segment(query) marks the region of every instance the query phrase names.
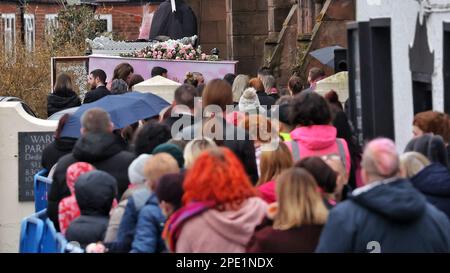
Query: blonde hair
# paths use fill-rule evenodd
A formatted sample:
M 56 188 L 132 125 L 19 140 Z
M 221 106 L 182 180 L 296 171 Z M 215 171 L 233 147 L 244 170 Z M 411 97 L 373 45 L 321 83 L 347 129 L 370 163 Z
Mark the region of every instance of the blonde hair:
M 188 169 L 193 165 L 195 161 L 201 153 L 208 149 L 214 148 L 218 147 L 217 146 L 213 140 L 209 138 L 206 137 L 202 139 L 195 139 L 189 142 L 186 146 L 184 152 L 185 167 Z
M 294 163 L 292 158 L 291 153 L 287 145 L 282 142 L 280 142 L 276 150 L 270 151 L 262 151 L 260 159 L 260 165 L 261 173 L 260 178 L 258 182 L 258 186 L 262 185 L 274 179 L 279 175 L 285 170 L 293 167 Z
M 242 95 L 245 89 L 247 89 L 249 86 L 249 80 L 250 80 L 249 76 L 243 74 L 239 74 L 235 79 L 233 83 L 232 89 L 233 97 L 233 102 L 239 102 L 240 98 Z
M 170 154 L 166 153 L 160 153 L 155 155 L 154 155 L 145 162 L 144 169 L 144 175 L 147 180 L 153 185 L 157 181 L 163 176 L 167 174 L 178 173 L 180 170 L 177 162 Z
M 400 162 L 401 168 L 404 172 L 404 175 L 406 175 L 406 178 L 410 178 L 416 175 L 426 167 L 430 165 L 431 163 L 425 156 L 419 153 L 415 152 L 407 152 L 409 153 L 402 154 L 400 157 Z
M 291 168 L 291 169 L 284 171 L 280 176 L 277 182 L 277 189 L 278 210 L 274 218 L 273 229 L 286 230 L 304 225 L 324 225 L 327 220 L 329 212 L 325 206 L 321 195 L 318 191 L 318 186 L 312 175 L 304 169 L 300 168 Z

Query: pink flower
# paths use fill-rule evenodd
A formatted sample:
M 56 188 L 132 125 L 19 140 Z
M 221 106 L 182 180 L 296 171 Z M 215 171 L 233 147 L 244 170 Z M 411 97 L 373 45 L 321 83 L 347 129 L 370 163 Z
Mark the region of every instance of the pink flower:
M 206 60 L 206 54 L 204 53 L 201 54 L 201 59 L 204 60 Z
M 157 59 L 161 59 L 162 56 L 161 55 L 157 55 Z
M 171 52 L 167 53 L 167 58 L 171 59 L 173 56 Z

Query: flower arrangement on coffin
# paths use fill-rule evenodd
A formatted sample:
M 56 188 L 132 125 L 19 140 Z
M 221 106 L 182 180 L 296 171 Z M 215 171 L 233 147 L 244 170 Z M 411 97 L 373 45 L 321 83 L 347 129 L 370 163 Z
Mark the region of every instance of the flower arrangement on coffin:
M 218 61 L 218 55 L 208 55 L 202 52 L 201 45 L 196 48 L 189 44 L 186 45 L 178 41 L 173 40 L 169 40 L 165 42 L 160 42 L 153 45 L 147 47 L 143 49 L 132 53 L 122 54 L 119 56 L 126 57 L 141 58 L 145 58 L 167 60 L 191 60 L 214 61 Z

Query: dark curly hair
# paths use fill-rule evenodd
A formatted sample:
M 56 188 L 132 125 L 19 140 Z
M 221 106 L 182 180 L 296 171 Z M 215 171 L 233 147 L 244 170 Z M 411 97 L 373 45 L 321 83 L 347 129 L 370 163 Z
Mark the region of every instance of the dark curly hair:
M 135 154 L 138 156 L 142 154 L 151 154 L 154 149 L 161 144 L 165 143 L 172 138 L 170 129 L 167 125 L 159 123 L 155 121 L 153 121 L 146 124 L 137 134 L 135 141 Z
M 309 157 L 311 158 L 306 158 L 296 163 L 295 166 L 297 168 L 301 168 L 305 169 L 310 172 L 315 179 L 318 185 L 324 192 L 329 193 L 333 193 L 336 187 L 337 173 L 326 164 L 321 158 L 315 157 Z
M 305 126 L 322 125 L 328 125 L 332 121 L 332 117 L 330 107 L 327 101 L 321 96 L 316 93 L 312 92 L 302 92 L 294 97 L 291 103 L 290 108 L 290 114 L 291 123 L 295 125 Z

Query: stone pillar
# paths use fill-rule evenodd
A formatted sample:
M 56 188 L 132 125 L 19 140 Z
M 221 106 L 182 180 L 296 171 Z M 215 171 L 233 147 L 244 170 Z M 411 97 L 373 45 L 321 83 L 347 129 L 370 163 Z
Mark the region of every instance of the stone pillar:
M 227 51 L 228 59 L 239 61 L 237 73 L 256 75 L 257 70 L 263 64 L 264 48 L 264 43 L 267 38 L 268 30 L 268 0 L 226 0 L 227 26 Z
M 22 107 L 19 102 L 0 102 L 0 123 L 4 129 L 0 131 L 0 148 L 2 152 L 0 158 L 0 208 L 0 247 L 0 253 L 13 253 L 19 251 L 20 226 L 22 219 L 34 213 L 34 202 L 19 202 L 19 161 L 18 156 L 19 152 L 18 135 L 19 132 L 53 132 L 57 126 L 58 121 L 49 121 L 35 118 L 27 114 Z

